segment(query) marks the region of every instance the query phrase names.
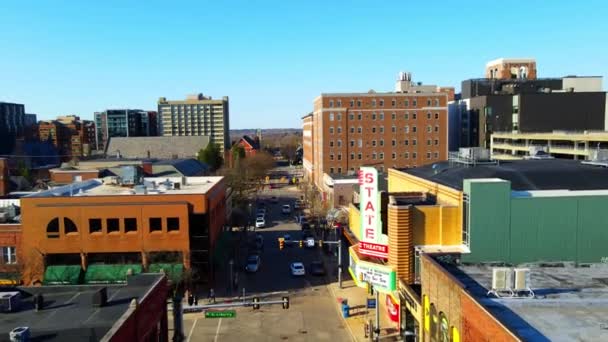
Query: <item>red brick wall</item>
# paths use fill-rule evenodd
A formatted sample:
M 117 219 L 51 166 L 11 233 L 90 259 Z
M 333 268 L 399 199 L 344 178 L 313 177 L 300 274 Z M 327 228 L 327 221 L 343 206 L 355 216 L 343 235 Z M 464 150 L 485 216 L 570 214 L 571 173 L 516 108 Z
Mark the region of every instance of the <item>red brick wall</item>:
M 8 160 L 5 158 L 0 158 L 0 197 L 6 196 L 10 191 L 9 186 L 9 169 Z
M 69 184 L 74 182 L 74 176 L 81 176 L 83 181 L 91 179 L 98 178 L 100 173 L 96 172 L 77 172 L 79 171 L 71 172 L 55 172 L 51 171 L 51 181 L 60 184 Z
M 501 325 L 478 304 L 467 295 L 461 296 L 462 318 L 463 331 L 462 332 L 462 341 L 496 342 L 518 341 L 505 327 Z
M 6 265 L 0 257 L 0 272 L 17 272 L 19 269 L 19 264 L 22 259 L 22 249 L 21 242 L 22 238 L 21 225 L 19 224 L 0 224 L 0 247 L 16 247 L 16 252 L 17 264 Z

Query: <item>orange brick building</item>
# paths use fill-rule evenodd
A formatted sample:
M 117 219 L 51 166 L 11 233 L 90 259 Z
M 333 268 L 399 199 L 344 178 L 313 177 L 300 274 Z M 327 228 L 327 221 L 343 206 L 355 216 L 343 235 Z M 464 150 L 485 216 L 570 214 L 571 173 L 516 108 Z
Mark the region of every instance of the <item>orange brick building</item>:
M 59 116 L 57 120 L 47 121 L 40 121 L 38 124 L 38 136 L 41 141 L 49 141 L 60 150 L 60 154 L 66 156 L 63 160 L 68 160 L 74 157 L 85 157 L 89 155 L 94 147 L 95 141 L 95 126 L 93 121 L 81 120 L 79 116 L 69 115 L 67 116 Z
M 486 63 L 485 78 L 494 79 L 536 79 L 537 75 L 536 60 L 529 58 L 500 58 Z
M 21 205 L 23 234 L 21 248 L 25 263 L 28 267 L 24 274 L 25 284 L 41 281 L 45 267 L 52 265 L 80 265 L 85 272 L 90 264 L 137 264 L 145 271 L 150 264 L 160 259 L 182 265 L 187 269 L 191 269 L 195 279 L 205 282 L 213 279 L 212 252 L 225 223 L 225 183 L 223 177 L 182 177 L 178 178 L 145 178 L 144 184 L 131 188 L 113 184 L 114 180 L 93 179 L 60 187 L 21 198 Z
M 396 168 L 414 167 L 447 159 L 447 133 L 447 103 L 453 95 L 453 89 L 412 83 L 410 74 L 400 73 L 395 92 L 379 93 L 372 90 L 366 93 L 324 93 L 314 99 L 314 109 L 311 115 L 303 116 L 304 140 L 304 168 L 317 186 L 322 184 L 323 174 L 353 174 L 361 165 L 374 166 L 381 172 L 391 167 Z M 311 146 L 307 146 L 308 141 L 312 142 Z

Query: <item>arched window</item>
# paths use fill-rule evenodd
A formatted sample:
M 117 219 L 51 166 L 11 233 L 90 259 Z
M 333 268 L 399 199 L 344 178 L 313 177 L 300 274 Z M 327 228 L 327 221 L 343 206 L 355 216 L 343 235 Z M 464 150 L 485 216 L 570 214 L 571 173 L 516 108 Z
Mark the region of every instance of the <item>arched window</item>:
M 430 335 L 435 337 L 438 336 L 439 329 L 438 325 L 438 316 L 436 308 L 433 302 L 430 306 Z
M 59 238 L 59 218 L 54 218 L 47 224 L 47 228 L 46 230 L 47 234 L 47 238 Z
M 440 312 L 439 317 L 439 333 L 438 340 L 441 342 L 450 342 L 449 324 L 447 318 L 443 312 Z
M 78 230 L 76 224 L 70 219 L 66 217 L 64 217 L 64 230 L 65 234 L 76 233 L 78 233 Z

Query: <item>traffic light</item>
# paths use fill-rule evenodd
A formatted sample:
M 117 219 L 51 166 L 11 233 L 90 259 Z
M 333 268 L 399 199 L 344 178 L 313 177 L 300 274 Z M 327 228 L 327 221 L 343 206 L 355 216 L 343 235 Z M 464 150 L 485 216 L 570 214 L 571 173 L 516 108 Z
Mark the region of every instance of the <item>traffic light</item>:
M 323 245 L 323 240 L 319 240 L 318 243 L 320 248 L 321 247 L 322 249 Z
M 290 305 L 289 301 L 289 297 L 285 296 L 283 298 L 282 296 L 283 304 L 282 302 L 283 309 L 289 309 L 289 305 Z
M 300 240 L 299 243 L 299 247 L 302 248 L 303 246 L 303 240 Z
M 254 310 L 258 310 L 260 309 L 260 305 L 256 303 L 259 303 L 260 301 L 259 297 L 254 297 L 253 300 L 253 308 Z
M 284 249 L 284 238 L 280 238 L 278 239 L 279 243 L 279 247 L 281 251 L 282 250 Z

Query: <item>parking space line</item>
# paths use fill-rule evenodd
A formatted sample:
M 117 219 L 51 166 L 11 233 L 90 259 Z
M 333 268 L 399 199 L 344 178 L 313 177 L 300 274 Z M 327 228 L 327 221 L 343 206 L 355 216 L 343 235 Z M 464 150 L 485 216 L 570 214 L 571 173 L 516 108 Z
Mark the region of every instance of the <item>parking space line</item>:
M 218 326 L 217 327 L 215 336 L 214 341 L 215 342 L 217 342 L 219 335 L 222 319 L 221 317 L 218 322 Z
M 191 338 L 192 335 L 195 328 L 197 322 L 199 318 L 196 318 L 192 326 L 187 338 L 187 341 L 190 342 Z

